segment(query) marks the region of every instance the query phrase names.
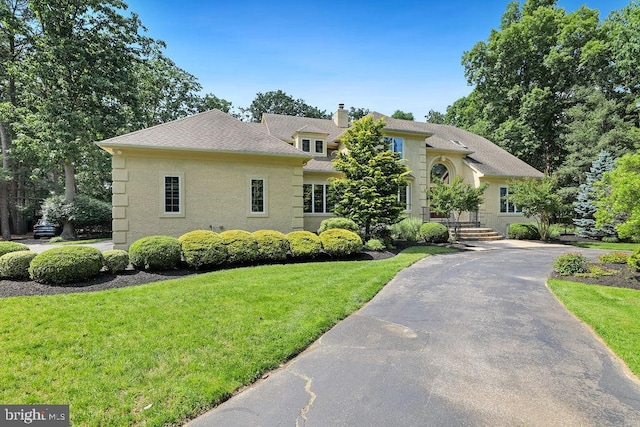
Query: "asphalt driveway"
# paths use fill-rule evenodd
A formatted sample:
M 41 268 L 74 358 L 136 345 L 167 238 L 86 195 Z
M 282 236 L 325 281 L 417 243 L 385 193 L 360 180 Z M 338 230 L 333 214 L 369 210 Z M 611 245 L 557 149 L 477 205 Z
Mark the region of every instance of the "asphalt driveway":
M 490 425 L 573 426 L 640 426 L 640 384 L 588 328 L 565 310 L 544 285 L 554 257 L 571 249 L 551 245 L 521 244 L 506 241 L 484 245 L 488 250 L 428 258 L 403 271 L 364 308 L 336 326 L 305 352 L 276 372 L 193 422 L 189 426 L 460 426 Z

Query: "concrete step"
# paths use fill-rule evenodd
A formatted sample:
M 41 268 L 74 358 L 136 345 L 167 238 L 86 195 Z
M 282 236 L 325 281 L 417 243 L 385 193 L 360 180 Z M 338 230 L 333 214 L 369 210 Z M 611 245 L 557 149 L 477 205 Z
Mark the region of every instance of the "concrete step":
M 458 231 L 458 239 L 461 240 L 487 241 L 496 240 L 502 240 L 504 237 L 500 234 L 494 230 L 490 228 L 482 228 L 474 227 L 472 228 L 460 228 Z M 450 230 L 451 232 L 454 230 Z

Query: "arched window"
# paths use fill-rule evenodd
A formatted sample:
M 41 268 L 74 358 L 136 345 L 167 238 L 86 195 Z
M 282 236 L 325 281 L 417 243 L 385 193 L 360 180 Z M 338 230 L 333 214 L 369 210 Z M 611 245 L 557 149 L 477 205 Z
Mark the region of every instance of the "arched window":
M 433 184 L 439 181 L 449 185 L 450 182 L 450 173 L 448 167 L 441 163 L 435 163 L 431 169 L 430 176 L 431 183 Z

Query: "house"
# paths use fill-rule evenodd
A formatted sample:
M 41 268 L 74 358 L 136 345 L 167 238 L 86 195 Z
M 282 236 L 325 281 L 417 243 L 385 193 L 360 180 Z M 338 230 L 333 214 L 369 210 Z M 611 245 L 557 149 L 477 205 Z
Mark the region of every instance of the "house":
M 127 248 L 133 241 L 148 235 L 161 234 L 178 236 L 194 229 L 210 229 L 216 231 L 231 229 L 255 230 L 270 229 L 286 232 L 303 229 L 316 231 L 322 220 L 332 216 L 327 197 L 330 178 L 341 176 L 330 163 L 336 151 L 345 149 L 340 139 L 349 125 L 347 111 L 341 103 L 332 120 L 265 114 L 261 123 L 243 123 L 217 109 L 99 142 L 99 146 L 112 155 L 113 203 L 113 239 L 116 248 Z M 406 206 L 405 214 L 428 221 L 436 217 L 429 212 L 426 189 L 437 179 L 449 183 L 456 175 L 477 186 L 486 181 L 488 187 L 477 218 L 466 218 L 494 228 L 501 228 L 509 223 L 522 221 L 523 217 L 508 199 L 508 180 L 522 177 L 542 177 L 541 173 L 486 139 L 455 127 L 395 119 L 372 112 L 374 118 L 385 118 L 385 141 L 393 151 L 398 151 L 410 170 L 409 184 L 398 196 Z

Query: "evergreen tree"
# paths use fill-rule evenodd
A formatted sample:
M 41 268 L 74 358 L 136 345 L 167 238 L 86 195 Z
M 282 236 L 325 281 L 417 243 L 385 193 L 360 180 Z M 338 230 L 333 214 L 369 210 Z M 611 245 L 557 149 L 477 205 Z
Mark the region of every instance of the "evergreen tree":
M 586 182 L 580 185 L 577 199 L 574 203 L 574 209 L 576 216 L 573 221 L 576 226 L 576 234 L 582 237 L 593 238 L 616 234 L 611 225 L 600 227 L 596 226 L 595 215 L 596 210 L 594 186 L 595 183 L 602 180 L 604 173 L 611 171 L 614 167 L 614 159 L 608 151 L 603 150 L 599 154 L 597 158 L 592 164 L 590 171 L 586 173 Z
M 368 239 L 371 233 L 377 226 L 393 224 L 398 221 L 404 208 L 398 197 L 400 189 L 406 185 L 404 177 L 408 172 L 407 167 L 401 162 L 399 154 L 391 151 L 388 145 L 383 142 L 383 129 L 385 125 L 383 119 L 375 120 L 369 115 L 355 122 L 346 132 L 342 140 L 349 152 L 340 153 L 333 163 L 336 169 L 344 173 L 345 177 L 333 180 L 332 187 L 335 202 L 334 213 L 353 220 L 365 230 L 365 239 Z

